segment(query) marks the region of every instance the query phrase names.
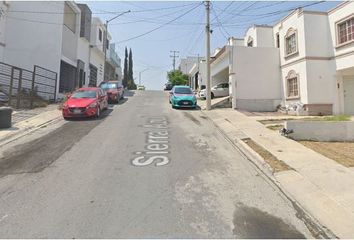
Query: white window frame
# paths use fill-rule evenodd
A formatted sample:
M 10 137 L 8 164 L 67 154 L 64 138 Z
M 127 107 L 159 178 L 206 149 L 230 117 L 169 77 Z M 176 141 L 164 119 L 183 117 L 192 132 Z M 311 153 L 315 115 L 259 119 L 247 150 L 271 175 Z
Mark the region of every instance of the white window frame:
M 292 55 L 298 54 L 298 41 L 297 30 L 290 28 L 287 32 L 285 36 L 284 37 L 284 49 L 285 57 L 294 56 Z M 294 36 L 295 46 L 295 50 L 292 52 L 288 53 L 288 39 L 289 39 L 293 36 Z
M 299 74 L 296 74 L 293 70 L 289 72 L 286 78 L 286 98 L 287 100 L 296 99 L 300 98 L 300 81 Z M 296 90 L 295 88 L 291 90 L 295 92 L 295 90 L 297 91 L 297 95 L 290 95 L 290 89 L 291 85 L 288 83 L 293 80 L 296 80 Z
M 348 26 L 346 26 L 346 35 L 347 39 L 346 41 L 341 43 L 340 41 L 339 26 L 343 24 L 347 24 L 348 21 L 352 21 L 354 25 L 354 14 L 352 14 L 340 20 L 335 23 L 336 35 L 336 47 L 341 47 L 341 46 L 350 44 L 354 42 L 354 35 L 353 38 L 350 40 L 348 40 Z M 353 30 L 351 33 L 352 34 L 354 34 Z

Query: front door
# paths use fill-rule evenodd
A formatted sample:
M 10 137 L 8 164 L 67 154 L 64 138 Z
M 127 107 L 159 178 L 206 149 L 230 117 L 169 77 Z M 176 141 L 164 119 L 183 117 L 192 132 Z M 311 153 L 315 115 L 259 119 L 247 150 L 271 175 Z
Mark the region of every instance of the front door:
M 344 113 L 350 115 L 354 115 L 354 76 L 353 76 L 349 78 L 345 78 L 343 82 L 344 96 Z

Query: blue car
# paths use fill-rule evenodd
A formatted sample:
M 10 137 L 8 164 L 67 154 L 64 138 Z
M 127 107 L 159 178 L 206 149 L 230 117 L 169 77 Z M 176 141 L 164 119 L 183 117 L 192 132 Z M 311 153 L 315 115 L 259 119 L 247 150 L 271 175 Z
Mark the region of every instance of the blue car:
M 196 108 L 197 106 L 197 100 L 195 95 L 189 86 L 174 86 L 170 92 L 170 94 L 169 101 L 172 106 L 172 108 L 186 107 L 187 108 Z

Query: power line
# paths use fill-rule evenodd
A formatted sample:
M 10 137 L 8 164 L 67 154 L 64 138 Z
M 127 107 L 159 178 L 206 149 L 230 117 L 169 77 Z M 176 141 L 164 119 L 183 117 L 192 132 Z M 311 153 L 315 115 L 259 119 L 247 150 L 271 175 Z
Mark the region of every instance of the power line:
M 213 13 L 215 16 L 214 20 L 215 19 L 216 19 L 218 24 L 220 25 L 218 27 L 221 33 L 226 39 L 227 41 L 230 36 L 230 34 L 220 22 L 219 18 L 214 9 L 213 4 L 211 9 Z M 225 35 L 223 31 L 224 30 L 225 32 L 228 36 Z
M 10 10 L 6 12 L 15 13 L 19 13 L 38 14 L 76 14 L 78 13 L 67 12 L 41 11 L 37 11 L 19 10 Z M 133 10 L 130 12 L 134 13 L 151 12 L 156 11 L 160 11 L 170 9 L 182 8 L 188 6 L 195 5 L 195 3 L 190 3 L 192 4 L 187 4 L 175 6 L 160 8 L 153 9 L 137 10 Z M 101 14 L 119 14 L 125 11 L 109 11 L 101 10 L 101 12 L 93 12 L 92 14 L 100 15 Z
M 140 37 L 144 36 L 161 28 L 171 23 L 180 18 L 181 18 L 191 12 L 202 4 L 201 2 L 200 4 L 199 4 L 186 12 L 171 20 L 161 25 L 146 32 L 130 38 L 116 42 L 117 43 L 127 42 L 128 41 L 133 40 Z

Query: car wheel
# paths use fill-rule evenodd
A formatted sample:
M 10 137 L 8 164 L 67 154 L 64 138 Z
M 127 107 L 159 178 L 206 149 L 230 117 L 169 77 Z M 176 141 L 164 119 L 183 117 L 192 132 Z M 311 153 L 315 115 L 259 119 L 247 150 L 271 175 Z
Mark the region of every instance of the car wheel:
M 64 117 L 63 116 L 64 120 L 68 121 L 70 119 L 68 117 Z
M 97 107 L 96 114 L 96 118 L 99 118 L 101 114 L 100 107 Z
M 214 99 L 214 95 L 211 91 L 211 99 Z

